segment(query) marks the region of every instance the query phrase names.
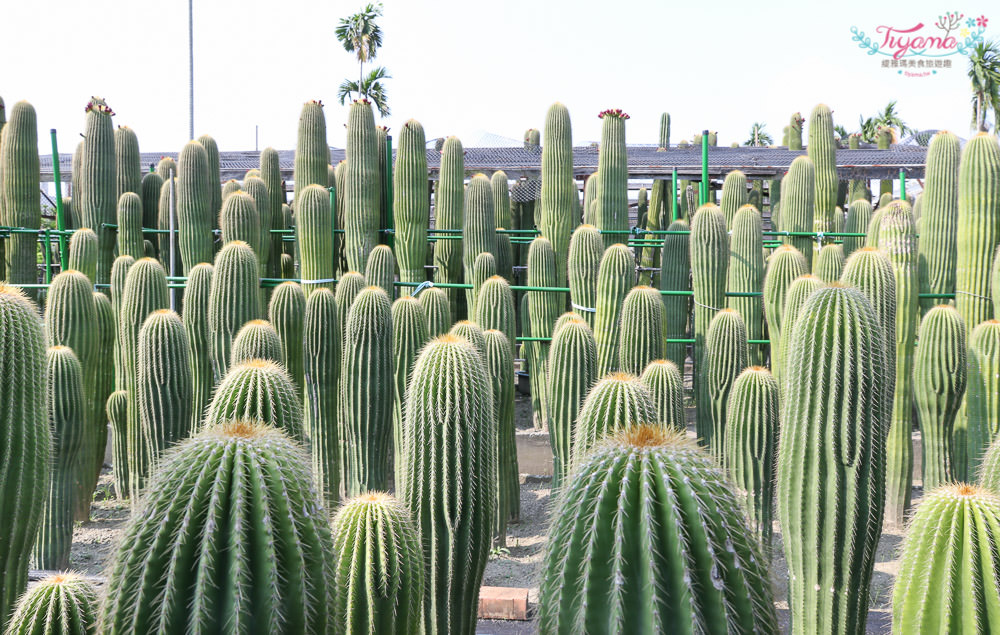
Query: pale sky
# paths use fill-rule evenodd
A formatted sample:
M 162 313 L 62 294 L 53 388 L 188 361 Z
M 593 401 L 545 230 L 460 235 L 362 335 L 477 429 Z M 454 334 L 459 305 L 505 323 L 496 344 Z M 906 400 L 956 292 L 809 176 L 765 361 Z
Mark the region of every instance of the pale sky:
M 954 66 L 928 78 L 909 78 L 879 66 L 883 56 L 869 56 L 850 39 L 852 25 L 881 40 L 875 32 L 879 24 L 905 29 L 922 22 L 930 29 L 944 6 L 939 2 L 716 2 L 513 0 L 497 2 L 386 0 L 382 21 L 384 46 L 377 60 L 393 75 L 387 84 L 393 115 L 385 122 L 393 132 L 411 116 L 422 122 L 429 138 L 454 134 L 470 145 L 485 132 L 520 139 L 526 127 L 543 127 L 546 110 L 554 100 L 567 104 L 572 117 L 574 144 L 600 139 L 600 110 L 620 107 L 632 115 L 626 130 L 628 143 L 656 143 L 660 112 L 672 113 L 674 144 L 704 127 L 719 131 L 719 145 L 745 141 L 752 122 L 763 121 L 777 143 L 790 114 L 824 102 L 833 107 L 835 122 L 854 132 L 860 114 L 870 115 L 893 98 L 907 123 L 917 128 L 947 128 L 966 138 L 970 131 L 970 93 L 964 56 L 950 56 Z M 41 147 L 48 149 L 48 129 L 58 128 L 61 152 L 73 152 L 84 122 L 84 107 L 91 95 L 103 96 L 116 113 L 115 122 L 136 129 L 142 151 L 178 151 L 188 138 L 187 0 L 34 0 L 19 2 L 5 1 L 0 24 L 0 93 L 9 107 L 24 98 L 38 110 Z M 343 148 L 346 108 L 336 103 L 336 88 L 345 77 L 357 77 L 357 62 L 333 37 L 338 18 L 359 10 L 363 1 L 247 0 L 241 2 L 195 0 L 195 134 L 213 134 L 222 150 L 253 150 L 255 125 L 260 125 L 260 147 L 293 148 L 300 105 L 311 98 L 324 101 L 330 145 Z M 993 2 L 951 6 L 969 16 L 990 18 L 985 37 L 1000 37 L 1000 13 Z

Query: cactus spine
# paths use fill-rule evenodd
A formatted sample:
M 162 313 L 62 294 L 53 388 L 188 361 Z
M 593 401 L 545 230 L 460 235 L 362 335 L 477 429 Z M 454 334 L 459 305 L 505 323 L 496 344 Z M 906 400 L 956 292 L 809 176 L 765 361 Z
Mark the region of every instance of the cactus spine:
M 762 294 L 770 341 L 771 370 L 780 386 L 782 382 L 784 353 L 781 346 L 783 326 L 782 319 L 788 287 L 796 278 L 809 273 L 809 266 L 804 256 L 796 249 L 788 244 L 777 248 L 768 259 Z M 794 325 L 786 325 L 790 329 Z
M 915 355 L 913 376 L 914 398 L 920 423 L 922 446 L 922 482 L 927 491 L 954 480 L 952 438 L 956 415 L 965 395 L 967 380 L 967 347 L 965 325 L 957 311 L 949 305 L 940 305 L 930 309 L 924 316 L 919 327 L 917 351 Z
M 758 209 L 746 204 L 738 210 L 730 222 L 731 236 L 727 284 L 727 292 L 747 294 L 760 293 L 763 287 L 765 268 L 763 246 L 762 219 Z M 760 340 L 764 338 L 763 299 L 758 295 L 748 295 L 727 297 L 727 307 L 737 311 L 743 319 L 747 329 L 748 338 L 752 340 Z M 763 363 L 764 355 L 764 345 L 752 343 L 749 347 L 750 364 L 759 365 Z
M 779 230 L 789 232 L 812 232 L 814 225 L 816 179 L 814 162 L 808 157 L 800 155 L 793 160 L 786 176 L 782 179 L 781 192 L 781 210 Z M 814 246 L 812 236 L 793 236 L 785 239 L 785 243 L 796 247 L 806 259 L 807 271 L 812 270 L 812 265 Z
M 540 633 L 603 632 L 690 632 L 721 633 L 739 631 L 768 633 L 778 631 L 766 564 L 742 517 L 741 511 L 721 472 L 706 455 L 680 433 L 646 425 L 619 433 L 579 464 L 560 499 L 549 534 L 540 588 Z M 638 546 L 647 556 L 629 555 L 629 545 Z
M 603 437 L 617 432 L 626 430 L 635 425 L 657 420 L 657 412 L 654 398 L 650 391 L 637 377 L 624 373 L 612 373 L 600 380 L 592 387 L 582 405 L 573 430 L 572 439 L 572 466 L 575 467 Z
M 334 289 L 335 265 L 333 255 L 333 218 L 330 206 L 330 195 L 323 185 L 314 184 L 305 188 L 298 192 L 296 211 L 296 219 L 302 281 L 302 286 L 307 296 L 316 288 L 324 287 Z
M 829 107 L 820 103 L 813 110 L 810 116 L 808 135 L 808 156 L 815 167 L 815 231 L 834 231 L 834 216 L 837 203 L 838 181 L 836 166 L 836 145 L 832 113 Z M 814 231 L 812 228 L 803 231 Z
M 568 109 L 562 103 L 556 103 L 548 108 L 544 129 L 545 138 L 542 149 L 541 223 L 538 230 L 552 243 L 556 256 L 557 286 L 566 286 L 567 257 L 570 241 L 571 230 L 579 223 L 579 219 L 574 220 L 577 192 L 573 174 L 572 131 Z M 624 145 L 618 149 L 624 150 Z
M 697 436 L 708 444 L 712 435 L 711 399 L 707 387 L 706 337 L 712 320 L 716 313 L 725 307 L 725 291 L 727 283 L 727 270 L 730 248 L 724 215 L 716 205 L 709 203 L 698 209 L 691 224 L 690 247 L 691 266 L 695 308 L 694 315 L 695 352 L 694 359 L 694 388 L 697 405 Z
M 100 632 L 111 634 L 136 632 L 159 633 L 205 629 L 211 632 L 261 630 L 268 632 L 328 632 L 333 630 L 334 593 L 333 544 L 325 514 L 316 495 L 302 450 L 283 433 L 268 426 L 230 420 L 180 443 L 153 479 L 140 511 L 128 521 L 108 578 L 108 594 L 101 611 Z M 190 563 L 184 571 L 198 572 L 198 576 L 170 575 L 179 558 Z M 189 550 L 190 544 L 205 545 L 205 549 Z M 218 554 L 229 554 L 225 561 L 217 560 Z M 239 531 L 234 533 L 232 522 L 237 522 Z M 241 548 L 253 543 L 254 549 Z
M 677 366 L 668 360 L 660 359 L 651 362 L 645 369 L 640 377 L 641 382 L 648 388 L 653 397 L 657 413 L 657 420 L 661 426 L 682 431 L 686 430 L 683 405 L 684 389 L 682 376 Z
M 404 123 L 399 136 L 399 145 L 395 165 L 393 190 L 394 198 L 394 214 L 397 225 L 396 246 L 401 281 L 419 283 L 428 280 L 425 268 L 428 248 L 427 233 L 429 222 L 429 200 L 425 135 L 422 125 L 413 118 Z M 403 287 L 402 295 L 409 295 L 409 288 Z
M 570 297 L 573 308 L 590 327 L 594 329 L 596 311 L 599 270 L 604 250 L 603 240 L 597 228 L 587 223 L 578 227 L 573 233 L 569 243 L 567 264 L 568 282 L 570 290 Z
M 778 445 L 780 392 L 777 382 L 765 367 L 753 366 L 744 370 L 732 385 L 727 410 L 725 452 L 727 473 L 737 491 L 751 529 L 759 536 L 766 553 L 770 551 L 774 502 L 775 459 Z
M 400 471 L 404 465 L 403 460 L 403 441 L 402 432 L 407 389 L 414 364 L 421 349 L 430 338 L 427 326 L 427 319 L 423 308 L 418 300 L 411 296 L 404 296 L 391 305 L 393 368 L 395 383 L 393 423 L 394 464 L 396 471 L 395 483 L 403 483 L 403 477 Z
M 583 320 L 577 317 L 567 321 L 555 331 L 550 350 L 548 379 L 550 399 L 548 429 L 553 455 L 553 487 L 558 488 L 568 475 L 572 453 L 573 429 L 584 400 L 597 378 L 597 350 L 593 333 Z
M 226 373 L 231 355 L 232 340 L 243 324 L 260 316 L 258 266 L 257 260 L 250 245 L 241 241 L 234 241 L 225 245 L 216 257 L 208 298 L 208 327 L 210 338 L 211 359 L 215 382 L 219 381 Z
M 420 353 L 412 373 L 404 422 L 405 454 L 404 482 L 400 486 L 401 498 L 423 535 L 424 560 L 428 568 L 425 583 L 423 626 L 425 633 L 472 633 L 475 628 L 480 584 L 491 543 L 496 507 L 496 469 L 497 437 L 491 384 L 480 355 L 468 340 L 452 335 L 445 335 L 431 341 Z M 443 504 L 450 499 L 456 504 Z
M 348 454 L 346 462 L 346 490 L 349 497 L 369 491 L 386 489 L 389 473 L 389 446 L 392 436 L 392 417 L 395 387 L 392 356 L 393 351 L 391 305 L 388 297 L 382 289 L 370 286 L 358 293 L 347 314 L 342 366 L 340 396 L 341 420 L 347 434 L 343 436 Z
M 845 233 L 866 233 L 872 216 L 873 210 L 870 202 L 863 199 L 856 199 L 850 203 L 846 220 L 845 229 Z M 865 245 L 865 239 L 861 237 L 844 237 L 843 242 L 844 258 L 849 258 L 852 253 Z
M 486 366 L 493 390 L 497 432 L 497 455 L 495 464 L 497 471 L 497 512 L 494 525 L 494 539 L 499 546 L 505 546 L 508 520 L 518 521 L 520 513 L 520 490 L 514 418 L 514 374 L 512 345 L 501 331 L 491 329 L 483 332 Z
M 456 137 L 447 137 L 441 152 L 439 178 L 435 195 L 435 228 L 456 230 L 464 228 L 464 151 L 460 140 Z M 463 246 L 454 240 L 437 241 L 434 248 L 435 282 L 446 283 L 461 283 L 463 269 L 462 261 Z M 450 315 L 458 317 L 457 289 L 449 289 L 447 293 L 451 302 Z
M 41 520 L 33 550 L 32 560 L 36 568 L 57 570 L 68 569 L 72 539 L 76 486 L 85 459 L 86 421 L 88 410 L 83 384 L 82 366 L 71 348 L 59 345 L 48 348 L 45 369 L 48 421 L 51 430 L 52 446 L 47 492 L 42 508 Z
M 52 439 L 46 409 L 46 357 L 41 322 L 35 306 L 22 292 L 12 287 L 0 285 L 0 392 L 4 397 L 4 407 L 0 409 L 0 428 L 6 432 L 0 439 L 0 492 L 0 532 L 5 538 L 0 544 L 0 558 L 4 563 L 4 574 L 0 578 L 0 626 L 4 623 L 27 584 L 28 559 L 35 541 L 48 486 Z
M 741 372 L 748 366 L 747 331 L 746 326 L 738 312 L 729 308 L 719 311 L 711 321 L 705 340 L 705 358 L 703 374 L 711 405 L 711 433 L 702 438 L 702 442 L 710 447 L 711 453 L 720 465 L 726 466 L 728 458 L 724 454 L 726 446 L 726 410 L 732 385 Z
M 395 297 L 395 273 L 396 263 L 392 250 L 386 245 L 377 245 L 370 253 L 366 268 L 365 275 L 368 284 L 382 288 L 391 300 Z
M 430 288 L 420 292 L 419 301 L 424 309 L 427 321 L 429 336 L 433 338 L 445 334 L 450 330 L 452 323 L 452 317 L 450 311 L 450 302 L 445 290 Z
M 1000 591 L 996 579 L 998 543 L 997 527 L 1000 522 L 1000 497 L 993 491 L 972 485 L 958 483 L 944 486 L 930 493 L 918 507 L 903 543 L 901 564 L 893 592 L 893 632 L 902 633 L 958 632 L 971 633 L 984 633 L 996 630 L 996 616 L 1000 608 Z
M 92 228 L 99 236 L 99 253 L 96 283 L 108 283 L 110 279 L 115 240 L 114 233 L 107 225 L 115 222 L 117 197 L 116 192 L 114 133 L 111 119 L 114 113 L 100 98 L 92 98 L 86 108 L 85 139 L 81 164 L 80 189 L 73 192 L 73 197 L 79 201 L 82 226 Z
M 4 201 L 0 208 L 0 223 L 9 227 L 37 229 L 41 226 L 40 189 L 40 173 L 37 137 L 37 122 L 34 107 L 24 100 L 12 106 L 9 122 L 3 127 L 4 131 L 0 146 L 0 173 L 4 174 L 0 182 L 0 198 Z M 4 256 L 6 261 L 6 280 L 13 284 L 37 284 L 37 234 L 12 233 L 5 240 Z M 37 290 L 32 289 L 26 292 L 32 298 L 37 297 Z
M 628 292 L 622 304 L 620 315 L 620 335 L 617 347 L 620 357 L 620 370 L 638 377 L 650 362 L 663 356 L 663 343 L 665 326 L 662 300 L 658 291 L 648 286 L 638 286 Z
M 419 635 L 422 622 L 421 610 L 424 592 L 425 567 L 419 532 L 403 506 L 387 493 L 374 492 L 351 499 L 337 513 L 333 523 L 336 580 L 335 623 L 342 632 L 354 635 L 381 633 L 388 635 Z
M 958 189 L 959 163 L 961 152 L 958 138 L 950 132 L 940 132 L 933 137 L 927 152 L 926 185 L 923 197 L 919 247 L 919 270 L 920 292 L 942 294 L 955 292 L 958 221 Z M 922 312 L 926 312 L 938 303 L 940 299 L 924 298 L 920 300 Z
M 868 590 L 874 563 L 876 543 L 881 532 L 885 486 L 885 452 L 882 435 L 870 432 L 884 429 L 890 416 L 882 385 L 889 373 L 877 318 L 862 292 L 836 284 L 817 291 L 808 299 L 792 329 L 792 339 L 787 355 L 789 376 L 801 379 L 785 385 L 777 467 L 778 515 L 782 525 L 784 549 L 790 572 L 790 603 L 793 633 L 841 632 L 862 633 L 868 608 Z
M 910 504 L 913 466 L 913 448 L 911 435 L 913 426 L 913 358 L 917 324 L 919 320 L 917 236 L 909 204 L 904 201 L 895 201 L 887 207 L 880 226 L 878 242 L 880 248 L 885 251 L 893 265 L 895 276 L 896 315 L 895 334 L 896 345 L 895 384 L 891 423 L 888 429 L 886 479 L 887 483 L 886 514 L 888 522 L 901 526 Z
M 90 635 L 96 632 L 96 618 L 98 606 L 98 594 L 93 585 L 75 573 L 60 573 L 43 579 L 20 599 L 15 612 L 5 630 L 12 635 Z
M 747 204 L 747 180 L 745 174 L 738 170 L 728 172 L 724 180 L 720 207 L 726 219 L 727 229 L 733 229 L 733 222 L 737 213 L 743 206 Z
M 347 129 L 346 157 L 347 162 L 345 182 L 344 202 L 345 230 L 347 263 L 350 270 L 364 271 L 369 254 L 378 242 L 379 207 L 380 193 L 378 189 L 379 175 L 377 143 L 373 112 L 368 100 L 355 100 L 350 107 Z M 322 181 L 326 180 L 325 172 L 328 158 L 323 160 L 324 175 Z
M 688 234 L 668 234 L 664 236 L 661 256 L 660 289 L 666 291 L 691 291 L 691 269 L 689 253 L 690 242 Z M 667 329 L 666 334 L 667 339 L 686 339 L 687 329 L 689 314 L 689 298 L 684 295 L 664 295 L 663 299 Z M 668 343 L 666 345 L 666 358 L 673 362 L 679 369 L 683 369 L 687 356 L 687 346 L 683 343 Z M 687 221 L 681 219 L 672 222 L 668 228 L 671 232 L 690 231 Z
M 596 225 L 600 230 L 625 231 L 629 229 L 627 186 L 627 152 L 625 140 L 625 122 L 630 116 L 618 109 L 602 111 L 599 116 L 602 120 L 602 129 L 598 165 L 598 187 Z M 606 234 L 603 239 L 607 248 L 623 239 L 620 235 Z
M 230 363 L 231 367 L 254 359 L 258 359 L 280 363 L 283 363 L 283 346 L 277 332 L 269 321 L 257 319 L 247 322 L 239 331 L 233 341 Z

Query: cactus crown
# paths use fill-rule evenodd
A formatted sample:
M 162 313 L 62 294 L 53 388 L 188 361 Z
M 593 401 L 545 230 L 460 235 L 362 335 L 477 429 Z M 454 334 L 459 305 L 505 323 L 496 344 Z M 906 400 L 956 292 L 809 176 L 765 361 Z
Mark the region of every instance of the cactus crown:
M 601 120 L 602 119 L 607 116 L 619 118 L 625 120 L 629 119 L 631 117 L 621 109 L 615 108 L 617 109 L 607 109 L 600 112 L 598 116 Z

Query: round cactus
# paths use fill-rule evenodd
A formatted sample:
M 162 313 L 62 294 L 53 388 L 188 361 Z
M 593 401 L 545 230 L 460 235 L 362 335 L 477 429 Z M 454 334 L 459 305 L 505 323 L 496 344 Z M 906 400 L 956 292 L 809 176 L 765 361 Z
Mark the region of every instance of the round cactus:
M 573 233 L 569 243 L 567 265 L 571 301 L 574 309 L 593 330 L 595 323 L 599 269 L 604 250 L 603 240 L 597 228 L 592 225 L 585 224 L 578 227 Z M 588 185 L 597 181 L 588 178 Z
M 263 360 L 252 360 L 230 369 L 219 385 L 205 415 L 203 428 L 208 428 L 235 419 L 272 426 L 283 430 L 292 438 L 301 439 L 303 422 L 302 406 L 291 378 L 281 365 Z
M 331 532 L 311 480 L 304 451 L 281 431 L 269 426 L 228 420 L 187 439 L 169 453 L 153 479 L 139 509 L 128 521 L 111 565 L 100 622 L 100 633 L 163 633 L 203 629 L 208 631 L 327 632 L 334 630 L 335 581 Z M 203 545 L 202 549 L 189 549 L 192 544 Z
M 574 427 L 572 437 L 572 455 L 573 465 L 580 461 L 599 440 L 608 435 L 631 427 L 637 424 L 653 422 L 657 420 L 655 399 L 649 390 L 637 377 L 624 373 L 614 373 L 598 381 L 588 393 L 581 408 Z
M 230 366 L 234 366 L 255 359 L 283 363 L 283 349 L 281 340 L 270 322 L 258 319 L 247 322 L 239 331 L 233 341 Z
M 550 400 L 548 428 L 553 455 L 553 487 L 558 487 L 568 475 L 573 443 L 573 428 L 585 399 L 596 379 L 597 361 L 595 340 L 592 331 L 576 313 L 569 313 L 572 317 L 554 332 L 550 350 L 548 375 Z
M 659 359 L 651 362 L 642 373 L 640 380 L 648 388 L 654 399 L 657 413 L 657 420 L 661 426 L 682 431 L 686 429 L 683 404 L 684 390 L 682 375 L 676 365 L 669 360 Z
M 777 622 L 765 561 L 720 470 L 695 444 L 676 431 L 646 425 L 625 430 L 600 445 L 577 465 L 562 494 L 550 529 L 539 594 L 539 632 L 546 633 L 597 632 L 705 632 L 777 632 Z
M 98 604 L 98 594 L 96 588 L 82 577 L 74 573 L 59 573 L 43 579 L 18 600 L 17 607 L 4 632 L 13 635 L 93 635 L 97 632 L 96 628 Z
M 902 633 L 960 632 L 983 633 L 996 631 L 997 614 L 1000 610 L 1000 584 L 997 579 L 997 554 L 1000 549 L 996 528 L 1000 525 L 1000 497 L 996 492 L 972 485 L 957 483 L 943 486 L 928 494 L 917 508 L 903 543 L 901 563 L 893 591 L 892 618 L 893 632 Z
M 712 421 L 711 434 L 706 438 L 702 436 L 702 443 L 710 447 L 713 456 L 722 466 L 726 465 L 724 452 L 726 445 L 726 411 L 732 386 L 735 380 L 748 365 L 747 330 L 742 318 L 738 312 L 727 308 L 718 312 L 711 322 L 706 338 L 706 366 L 703 371 L 705 383 L 711 402 L 711 417 Z
M 304 384 L 303 330 L 306 299 L 303 287 L 291 281 L 279 284 L 274 290 L 268 308 L 268 317 L 279 337 L 282 347 L 282 356 L 279 360 L 292 378 L 301 395 Z
M 429 336 L 433 338 L 447 333 L 452 325 L 452 317 L 448 295 L 443 289 L 429 288 L 421 292 L 418 297 L 421 304 L 424 309 L 428 327 Z
M 388 494 L 381 492 L 369 492 L 350 500 L 338 511 L 333 523 L 336 581 L 334 613 L 338 631 L 353 635 L 368 635 L 372 633 L 391 635 L 417 635 L 421 632 L 425 569 L 419 533 L 404 507 Z

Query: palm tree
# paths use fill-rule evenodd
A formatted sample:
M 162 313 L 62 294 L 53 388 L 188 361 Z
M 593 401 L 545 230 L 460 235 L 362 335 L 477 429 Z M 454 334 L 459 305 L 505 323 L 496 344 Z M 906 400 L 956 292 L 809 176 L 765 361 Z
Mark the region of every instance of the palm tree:
M 338 96 L 342 105 L 352 93 L 357 93 L 358 98 L 367 98 L 374 102 L 383 118 L 390 113 L 385 88 L 381 80 L 390 78 L 385 67 L 378 67 L 371 71 L 366 78 L 363 65 L 376 57 L 378 48 L 382 45 L 382 32 L 375 20 L 382 15 L 382 4 L 368 4 L 363 10 L 347 18 L 342 18 L 334 33 L 346 51 L 355 53 L 359 64 L 359 73 L 357 82 L 345 80 L 338 89 Z
M 972 83 L 973 124 L 977 126 L 979 131 L 986 131 L 986 115 L 991 108 L 994 113 L 994 128 L 1000 121 L 1000 45 L 994 41 L 982 41 L 977 43 L 969 57 L 968 76 Z
M 773 144 L 773 139 L 764 129 L 766 125 L 755 121 L 751 128 L 749 138 L 744 144 L 745 146 L 758 147 L 768 146 Z
M 878 134 L 880 128 L 897 128 L 899 133 L 897 138 L 902 138 L 905 134 L 915 131 L 907 125 L 896 110 L 897 101 L 893 100 L 887 104 L 883 110 L 876 113 L 874 117 L 864 118 L 859 116 L 859 124 L 860 132 L 864 141 L 872 143 L 876 142 Z

